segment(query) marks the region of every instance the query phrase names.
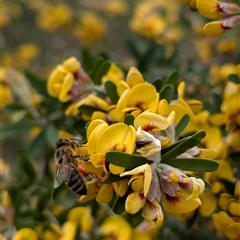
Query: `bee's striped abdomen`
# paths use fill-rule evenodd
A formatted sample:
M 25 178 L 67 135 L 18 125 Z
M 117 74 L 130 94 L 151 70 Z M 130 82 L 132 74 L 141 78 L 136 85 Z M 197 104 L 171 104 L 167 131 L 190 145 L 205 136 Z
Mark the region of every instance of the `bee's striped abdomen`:
M 84 179 L 84 176 L 82 175 L 73 168 L 71 168 L 71 172 L 70 176 L 69 181 L 66 182 L 67 186 L 74 192 L 79 195 L 86 195 L 87 193 L 86 183 Z

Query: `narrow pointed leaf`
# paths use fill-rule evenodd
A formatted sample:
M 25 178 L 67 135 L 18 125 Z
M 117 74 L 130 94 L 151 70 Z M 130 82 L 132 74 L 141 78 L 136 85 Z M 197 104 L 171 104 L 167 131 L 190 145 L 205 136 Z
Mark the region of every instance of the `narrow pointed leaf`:
M 93 66 L 94 60 L 92 55 L 91 54 L 89 49 L 87 48 L 82 48 L 81 51 L 82 60 L 84 67 L 84 68 L 87 72 L 91 72 L 93 70 Z
M 159 92 L 162 86 L 162 80 L 161 79 L 157 79 L 153 81 L 152 84 L 154 86 L 155 86 L 157 92 Z
M 240 82 L 240 80 L 237 75 L 231 74 L 228 76 L 228 80 L 236 84 L 239 84 Z
M 34 89 L 36 89 L 38 92 L 39 93 L 45 96 L 47 96 L 48 95 L 46 87 L 46 80 L 44 80 L 39 77 L 35 74 L 29 70 L 25 70 L 24 73 L 26 77 L 29 81 Z
M 115 202 L 113 206 L 113 212 L 116 214 L 120 214 L 125 211 L 125 203 L 127 196 L 127 194 L 126 194 L 122 197 L 118 197 Z
M 176 137 L 180 135 L 181 133 L 185 128 L 188 124 L 190 119 L 189 115 L 187 114 L 185 114 L 180 120 L 177 125 L 175 129 L 175 135 Z
M 173 72 L 171 72 L 164 83 L 164 85 L 170 84 L 171 85 L 175 88 L 177 86 L 180 75 L 175 69 Z
M 56 128 L 53 124 L 48 124 L 45 131 L 45 135 L 46 139 L 50 146 L 54 146 L 58 138 L 58 132 Z
M 134 44 L 131 40 L 127 39 L 129 40 L 125 40 L 127 41 L 125 42 L 127 47 L 129 51 L 135 59 L 140 59 L 141 55 L 137 48 L 135 42 Z
M 109 81 L 108 81 L 104 83 L 105 87 L 105 88 L 107 95 L 111 100 L 112 104 L 116 104 L 118 101 L 119 97 L 117 93 L 117 89 L 115 84 L 113 82 Z
M 165 150 L 166 153 L 164 154 L 162 154 L 162 161 L 172 158 L 176 157 L 185 152 L 189 149 L 199 144 L 201 140 L 202 139 L 204 138 L 206 134 L 205 131 L 200 131 L 191 136 L 186 138 L 185 139 L 180 141 L 179 144 L 176 144 L 175 147 L 166 152 L 167 147 Z
M 124 123 L 127 125 L 133 125 L 134 121 L 134 116 L 130 114 L 127 114 L 124 119 Z
M 105 156 L 107 161 L 115 165 L 123 167 L 127 169 L 132 169 L 139 166 L 147 163 L 149 161 L 145 158 L 140 156 L 128 154 L 126 153 L 114 151 L 110 151 L 105 154 Z
M 100 85 L 101 83 L 101 78 L 106 74 L 109 69 L 111 65 L 111 63 L 110 62 L 105 60 L 101 58 L 98 61 L 94 70 L 93 76 L 93 80 L 96 85 Z
M 218 162 L 213 160 L 196 158 L 173 158 L 162 161 L 161 163 L 167 164 L 176 168 L 180 168 L 180 169 L 188 171 L 203 172 L 208 172 L 215 171 L 218 167 Z
M 13 124 L 2 125 L 0 128 L 1 133 L 1 137 L 2 139 L 7 138 L 15 137 L 21 135 L 23 135 L 31 129 L 32 126 L 33 125 L 22 122 L 18 122 Z
M 168 84 L 164 86 L 160 91 L 160 99 L 166 99 L 169 104 L 170 102 L 171 101 L 173 97 L 174 89 L 172 85 Z

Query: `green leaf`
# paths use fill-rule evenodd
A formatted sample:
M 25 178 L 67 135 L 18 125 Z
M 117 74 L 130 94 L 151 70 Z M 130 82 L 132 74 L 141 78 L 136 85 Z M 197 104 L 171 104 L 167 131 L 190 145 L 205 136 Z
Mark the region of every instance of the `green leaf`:
M 127 47 L 129 52 L 130 52 L 135 59 L 140 59 L 141 57 L 141 55 L 138 50 L 135 43 L 134 43 L 130 40 L 129 39 L 125 41 Z
M 141 165 L 148 163 L 148 160 L 145 158 L 141 156 L 133 155 L 121 152 L 115 151 L 110 151 L 105 154 L 105 156 L 107 161 L 115 165 L 123 167 L 127 169 L 132 169 Z
M 140 209 L 137 213 L 133 214 L 131 214 L 127 213 L 126 217 L 127 221 L 131 224 L 132 228 L 136 228 L 143 220 L 142 214 L 143 210 L 144 209 Z
M 118 101 L 119 97 L 117 91 L 116 85 L 112 82 L 110 81 L 106 81 L 104 85 L 105 85 L 105 88 L 107 95 L 111 100 L 112 104 L 116 104 Z
M 101 78 L 106 74 L 109 69 L 111 65 L 111 63 L 110 62 L 103 59 L 104 58 L 99 58 L 97 61 L 92 74 L 91 75 L 91 76 L 93 80 L 96 85 L 100 85 L 101 83 Z
M 189 137 L 187 137 L 179 141 L 173 145 L 168 147 L 164 149 L 164 153 L 162 150 L 162 161 L 172 158 L 176 157 L 185 152 L 189 149 L 199 144 L 201 141 L 206 135 L 205 131 L 200 131 Z
M 118 175 L 117 175 L 110 173 L 107 179 L 102 182 L 104 184 L 111 183 L 123 180 L 124 179 L 130 178 L 128 177 L 130 176 L 125 176 L 121 177 Z
M 52 124 L 48 124 L 46 127 L 45 132 L 45 136 L 47 141 L 50 146 L 54 146 L 56 142 L 59 137 L 58 136 L 58 131 L 54 125 Z
M 157 79 L 153 81 L 152 84 L 154 86 L 155 86 L 157 92 L 159 92 L 161 90 L 162 84 L 162 80 L 161 79 Z
M 180 120 L 177 125 L 175 129 L 175 137 L 179 136 L 181 133 L 185 128 L 188 124 L 190 119 L 190 116 L 187 114 L 185 114 Z
M 240 80 L 237 75 L 233 74 L 231 74 L 228 76 L 228 80 L 236 84 L 239 84 L 240 82 Z
M 25 173 L 29 178 L 28 180 L 29 184 L 30 182 L 32 183 L 36 178 L 36 172 L 34 166 L 33 167 L 33 162 L 23 154 L 20 159 L 20 165 L 21 169 L 23 169 Z
M 138 68 L 141 71 L 145 71 L 150 63 L 151 63 L 151 61 L 154 57 L 155 56 L 158 45 L 155 43 L 157 42 L 151 41 L 147 47 L 147 49 L 141 54 L 141 58 L 137 59 L 138 61 L 139 59 Z
M 167 164 L 173 167 L 183 169 L 181 170 L 200 172 L 208 172 L 215 171 L 218 167 L 218 162 L 213 160 L 196 158 L 173 158 L 162 161 L 160 162 L 166 164 Z
M 128 195 L 129 194 L 126 194 L 122 197 L 118 197 L 115 202 L 113 206 L 113 212 L 116 214 L 120 214 L 125 211 L 125 202 Z
M 17 136 L 26 134 L 32 127 L 33 126 L 29 123 L 23 122 L 17 122 L 17 123 L 5 125 L 2 125 L 0 129 L 1 133 L 1 137 L 2 139 L 6 138 L 10 138 L 15 137 Z
M 87 115 L 91 116 L 93 113 L 93 112 L 98 111 L 105 112 L 105 111 L 99 108 L 91 106 L 85 105 L 83 105 L 79 107 L 80 112 L 81 112 Z
M 127 125 L 133 125 L 134 121 L 134 119 L 135 119 L 133 115 L 129 114 L 128 114 L 126 115 L 125 115 L 124 119 L 124 123 Z
M 175 69 L 173 72 L 171 72 L 164 83 L 164 85 L 165 85 L 169 84 L 173 86 L 173 88 L 177 88 L 176 87 L 178 84 L 178 82 L 180 75 Z
M 35 158 L 40 155 L 40 154 L 43 150 L 45 146 L 46 142 L 45 132 L 43 129 L 35 138 L 31 143 L 29 147 L 28 146 L 28 151 L 29 157 L 34 158 Z
M 172 85 L 168 84 L 166 84 L 160 91 L 160 99 L 166 99 L 169 104 L 171 100 L 172 100 L 174 92 L 174 89 Z
M 93 69 L 94 59 L 92 55 L 91 54 L 90 50 L 87 48 L 82 48 L 81 51 L 82 61 L 84 68 L 87 72 L 91 72 Z
M 34 89 L 36 89 L 38 93 L 43 94 L 41 95 L 47 96 L 48 94 L 46 87 L 46 80 L 44 80 L 39 77 L 35 74 L 29 70 L 25 70 L 24 73 L 26 77 L 29 81 Z

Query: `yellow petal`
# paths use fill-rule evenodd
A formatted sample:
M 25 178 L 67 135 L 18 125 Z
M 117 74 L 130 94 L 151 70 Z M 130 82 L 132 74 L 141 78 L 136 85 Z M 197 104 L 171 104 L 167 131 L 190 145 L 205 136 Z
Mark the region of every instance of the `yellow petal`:
M 229 202 L 228 209 L 229 213 L 235 216 L 236 216 L 240 217 L 240 202 L 236 200 L 232 200 Z
M 125 179 L 117 182 L 113 182 L 113 186 L 115 191 L 117 195 L 121 197 L 125 195 L 127 191 L 129 186 L 128 185 L 128 179 Z
M 79 201 L 83 203 L 84 203 L 96 197 L 97 194 L 99 189 L 98 182 L 94 179 L 88 182 L 87 183 L 87 195 L 84 195 L 80 197 Z
M 71 96 L 69 93 L 69 91 L 70 91 L 72 87 L 74 82 L 74 78 L 72 74 L 70 73 L 69 73 L 64 77 L 63 82 L 60 93 L 59 98 L 60 101 L 65 102 L 69 100 Z
M 81 231 L 85 232 L 89 232 L 91 230 L 93 223 L 93 218 L 91 215 L 91 210 L 87 207 L 75 207 L 70 210 L 67 215 L 67 220 L 70 221 L 77 222 L 75 223 L 80 224 L 81 228 Z
M 221 194 L 220 194 L 218 202 L 219 207 L 223 210 L 226 211 L 228 210 L 228 206 L 231 199 L 232 201 L 233 197 L 233 196 L 227 193 L 223 193 Z
M 112 198 L 114 191 L 113 185 L 111 184 L 103 184 L 100 189 L 97 195 L 96 200 L 97 202 L 102 203 L 108 203 Z
M 239 198 L 240 196 L 240 180 L 238 180 L 235 185 L 234 192 L 234 196 L 235 198 Z
M 207 217 L 214 213 L 214 212 L 217 208 L 217 197 L 210 192 L 204 192 L 198 197 L 200 198 L 202 203 L 200 207 L 199 208 L 199 212 L 203 217 Z
M 169 110 L 169 106 L 167 101 L 165 100 L 167 99 L 161 99 L 159 102 L 158 106 L 157 113 L 158 114 L 162 116 L 168 116 L 170 112 Z
M 164 209 L 168 212 L 172 214 L 176 214 L 187 213 L 192 211 L 202 204 L 199 198 L 192 198 L 188 200 L 186 200 L 184 195 L 182 193 L 178 192 L 176 192 L 176 196 L 175 197 L 171 197 L 166 195 L 163 196 L 162 201 L 162 205 Z
M 144 80 L 140 72 L 135 67 L 131 67 L 129 70 L 128 75 L 127 73 L 126 81 L 130 88 L 131 88 L 135 85 L 140 83 L 144 83 Z
M 121 123 L 117 123 L 111 125 L 103 131 L 98 140 L 96 148 L 97 152 L 102 152 L 104 153 L 109 151 L 112 150 L 120 151 L 128 153 L 132 153 L 135 147 L 136 135 L 136 131 L 134 127 L 130 125 L 129 127 L 128 125 Z
M 227 30 L 227 28 L 223 27 L 223 21 L 214 21 L 216 22 L 211 22 L 206 24 L 203 29 L 204 34 L 209 37 L 218 37 L 224 34 Z
M 142 130 L 147 131 L 147 132 L 150 131 L 154 133 L 158 131 L 166 129 L 169 125 L 169 124 L 168 120 L 164 117 L 156 114 L 152 112 L 146 111 L 136 117 L 134 121 L 134 125 L 136 129 L 140 126 Z
M 162 223 L 163 219 L 163 214 L 162 209 L 160 205 L 156 199 L 154 199 L 153 202 L 146 201 L 146 204 L 145 202 L 142 214 L 143 218 L 150 222 L 153 221 L 158 225 L 160 225 Z
M 236 222 L 229 224 L 224 230 L 224 234 L 228 237 L 232 239 L 239 239 L 240 237 L 240 222 Z
M 125 202 L 125 208 L 126 212 L 133 214 L 137 213 L 143 206 L 145 201 L 145 199 L 141 193 L 139 192 L 133 192 L 129 194 Z
M 204 17 L 214 19 L 218 18 L 222 18 L 224 16 L 221 13 L 219 5 L 219 2 L 215 0 L 196 0 L 196 5 L 198 10 Z
M 231 224 L 234 223 L 234 220 L 228 216 L 226 212 L 222 211 L 221 211 L 217 213 L 212 215 L 212 219 L 214 226 L 218 232 L 222 233 L 224 232 L 226 227 Z
M 123 167 L 119 167 L 121 166 L 114 165 L 110 163 L 109 165 L 109 169 L 113 174 L 118 175 L 124 171 L 126 169 Z
M 67 58 L 67 59 L 63 61 L 63 65 L 64 69 L 65 69 L 70 72 L 73 73 L 80 71 L 81 67 L 81 65 L 79 61 L 74 57 L 71 57 Z
M 23 228 L 19 230 L 18 230 L 16 234 L 14 235 L 13 240 L 23 240 L 27 239 L 36 240 L 38 239 L 38 235 L 37 235 L 36 231 L 30 228 Z
M 130 224 L 122 217 L 118 215 L 114 215 L 114 216 L 107 217 L 101 225 L 100 228 L 101 232 L 105 237 L 105 239 L 118 239 L 131 240 L 132 228 Z

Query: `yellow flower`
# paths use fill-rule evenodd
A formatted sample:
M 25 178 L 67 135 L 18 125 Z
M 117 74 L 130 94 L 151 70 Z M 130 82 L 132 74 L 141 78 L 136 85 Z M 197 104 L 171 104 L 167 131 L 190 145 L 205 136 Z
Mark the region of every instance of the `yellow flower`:
M 49 3 L 45 3 L 39 10 L 38 8 L 37 17 L 37 23 L 39 27 L 45 31 L 53 32 L 54 31 L 60 28 L 62 28 L 66 26 L 71 22 L 72 18 L 72 11 L 70 7 L 66 4 L 62 3 L 57 3 L 53 4 Z
M 65 60 L 52 71 L 49 77 L 47 84 L 47 89 L 49 94 L 54 97 L 58 98 L 60 101 L 65 102 L 71 100 L 69 99 L 76 100 L 82 97 L 87 92 L 91 89 L 91 84 L 90 79 L 83 70 L 79 61 L 74 57 L 70 57 Z
M 133 115 L 135 117 L 146 110 L 148 110 L 152 112 L 156 112 L 159 96 L 159 95 L 156 91 L 155 87 L 153 85 L 146 83 L 140 83 L 135 85 L 131 88 L 124 91 L 119 100 L 116 107 L 115 112 L 110 112 L 110 114 L 114 120 L 119 121 L 117 122 L 122 122 L 125 115 L 125 114 L 129 113 Z M 143 94 L 138 94 L 140 93 L 145 93 Z
M 219 2 L 216 0 L 196 0 L 196 5 L 199 12 L 205 17 L 214 19 L 226 17 L 226 18 L 221 21 L 212 22 L 205 25 L 203 30 L 204 34 L 210 37 L 217 37 L 223 34 L 228 30 L 237 26 L 240 22 L 240 16 L 238 15 L 240 11 L 239 7 L 236 4 L 232 3 L 223 2 Z
M 204 183 L 201 179 L 197 179 L 193 177 L 187 177 L 185 173 L 180 170 L 164 164 L 159 164 L 162 168 L 160 175 L 161 186 L 165 194 L 163 196 L 162 201 L 162 205 L 165 210 L 173 214 L 187 213 L 192 211 L 202 204 L 200 200 L 199 195 L 204 191 Z
M 118 215 L 114 216 L 111 216 L 106 218 L 102 224 L 100 226 L 101 233 L 104 235 L 104 240 L 131 240 L 132 229 L 129 223 L 122 217 Z
M 31 60 L 35 58 L 39 55 L 40 51 L 38 47 L 32 43 L 27 43 L 20 45 L 16 50 L 16 61 L 18 61 L 21 67 L 27 67 L 31 61 Z
M 217 207 L 218 195 L 224 191 L 225 189 L 224 185 L 221 183 L 221 179 L 223 179 L 227 180 L 231 182 L 233 181 L 233 174 L 232 170 L 230 166 L 226 161 L 222 160 L 218 160 L 219 166 L 217 170 L 212 172 L 205 173 L 204 177 L 206 181 L 207 181 L 212 185 L 211 192 L 204 193 L 200 195 L 200 198 L 202 202 L 202 204 L 199 209 L 200 214 L 203 216 L 209 216 L 215 211 Z
M 72 208 L 68 213 L 67 218 L 68 221 L 74 222 L 80 225 L 80 228 L 82 232 L 86 232 L 85 233 L 90 231 L 92 227 L 94 221 L 92 215 L 91 217 L 91 212 L 89 208 L 85 207 L 74 207 L 76 208 Z
M 124 74 L 122 70 L 114 63 L 111 63 L 111 65 L 108 71 L 102 78 L 102 84 L 103 84 L 107 81 L 111 81 L 117 86 L 118 83 L 124 78 Z
M 240 17 L 239 15 L 235 15 L 237 16 L 234 16 L 224 19 L 220 21 L 216 21 L 208 23 L 204 26 L 203 31 L 206 36 L 211 37 L 218 37 L 222 35 L 227 31 L 237 26 L 240 22 Z
M 92 44 L 100 40 L 106 34 L 107 30 L 107 24 L 103 19 L 98 16 L 93 12 L 87 11 L 81 13 L 79 22 L 79 26 L 77 26 L 75 30 L 75 34 L 78 38 L 86 43 L 91 44 Z
M 18 230 L 16 234 L 14 235 L 13 240 L 25 240 L 27 239 L 36 240 L 38 239 L 38 235 L 35 230 L 34 230 L 30 228 L 23 228 L 19 230 Z
M 116 151 L 120 151 L 128 153 L 132 153 L 135 147 L 136 135 L 136 131 L 133 126 L 128 126 L 122 123 L 118 123 L 111 125 L 107 127 L 103 122 L 102 124 L 97 126 L 97 128 L 92 131 L 89 135 L 88 142 L 88 153 L 91 154 L 90 160 L 95 167 L 105 166 L 105 153 L 112 150 Z
M 68 221 L 63 224 L 62 228 L 52 223 L 49 224 L 49 229 L 45 230 L 43 233 L 43 239 L 46 240 L 74 240 L 75 238 L 77 228 L 77 224 L 75 222 L 71 221 Z M 28 239 L 33 239 L 31 238 L 25 238 Z
M 212 218 L 214 226 L 218 232 L 223 233 L 228 237 L 228 238 L 236 240 L 239 239 L 240 235 L 239 228 L 240 230 L 240 222 L 238 221 L 234 221 L 226 212 L 222 211 L 212 215 Z
M 239 9 L 238 6 L 232 3 L 220 2 L 216 0 L 196 0 L 196 3 L 198 11 L 204 16 L 208 18 L 216 19 L 217 18 L 222 18 L 223 16 L 234 15 L 232 14 L 237 14 L 239 13 Z
M 107 112 L 109 107 L 109 104 L 104 100 L 103 99 L 92 94 L 88 94 L 87 96 L 82 99 L 71 104 L 69 106 L 66 110 L 65 113 L 65 115 L 70 117 L 78 114 L 82 114 L 82 118 L 86 121 L 94 120 L 94 115 L 93 116 L 85 114 L 80 112 L 79 108 L 84 105 L 94 107 L 98 109 L 103 111 L 103 113 Z M 93 119 L 91 119 L 92 117 Z
M 134 121 L 134 125 L 137 129 L 140 126 L 142 130 L 147 131 L 145 132 L 150 132 L 154 134 L 160 131 L 160 130 L 164 130 L 168 128 L 173 122 L 175 116 L 175 112 L 173 111 L 166 117 L 161 116 L 149 111 L 146 111 L 136 117 Z
M 131 184 L 133 190 L 136 191 L 141 191 L 143 190 L 144 197 L 146 197 L 149 191 L 150 186 L 152 178 L 152 172 L 151 168 L 149 164 L 145 164 L 135 168 L 134 169 L 130 171 L 126 171 L 120 174 L 121 178 L 122 176 L 133 175 L 130 179 L 129 182 L 129 184 Z M 142 182 L 141 180 L 142 178 L 143 180 Z M 137 176 L 137 177 L 135 176 L 136 174 Z M 140 179 L 140 182 L 139 180 Z
M 156 225 L 159 226 L 162 224 L 163 218 L 163 214 L 162 209 L 156 198 L 151 202 L 147 200 L 144 206 L 142 214 L 143 218 L 150 222 L 155 222 Z

